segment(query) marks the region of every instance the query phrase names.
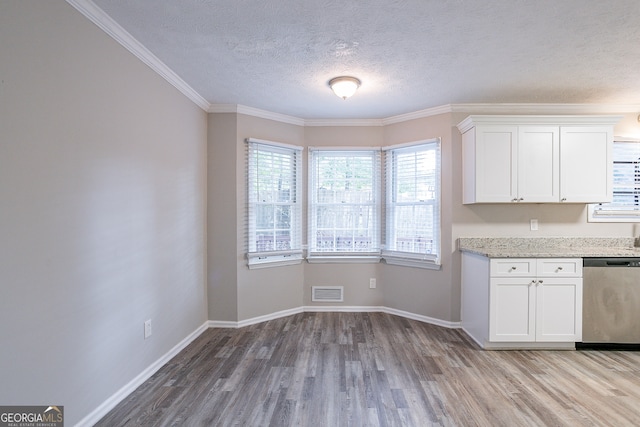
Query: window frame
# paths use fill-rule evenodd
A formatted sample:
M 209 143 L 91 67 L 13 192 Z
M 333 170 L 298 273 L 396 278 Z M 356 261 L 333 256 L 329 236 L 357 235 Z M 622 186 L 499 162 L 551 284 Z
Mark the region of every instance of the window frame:
M 272 267 L 287 265 L 299 264 L 303 261 L 302 232 L 302 156 L 304 147 L 253 138 L 245 139 L 247 151 L 246 160 L 247 239 L 246 256 L 249 269 Z M 291 167 L 286 174 L 291 186 L 290 190 L 293 194 L 289 194 L 289 201 L 278 201 L 262 202 L 254 198 L 258 193 L 256 186 L 258 185 L 256 156 L 260 153 L 272 155 L 283 155 L 291 157 Z M 259 251 L 256 244 L 257 238 L 257 214 L 259 206 L 273 205 L 275 214 L 275 206 L 289 206 L 290 223 L 289 228 L 290 248 Z M 274 237 L 274 244 L 278 238 Z M 282 178 L 279 174 L 276 178 Z
M 635 162 L 636 171 L 635 175 L 633 192 L 638 200 L 634 209 L 623 209 L 616 210 L 612 208 L 613 203 L 597 203 L 588 205 L 588 209 L 587 218 L 588 222 L 615 223 L 633 223 L 640 222 L 640 140 L 633 140 L 617 139 L 612 143 L 614 144 L 613 155 L 613 173 L 615 174 L 616 168 L 616 164 L 625 163 L 629 161 Z M 615 144 L 637 144 L 636 150 L 638 159 L 622 162 L 615 159 Z M 615 176 L 614 174 L 613 187 L 613 192 L 614 198 L 616 193 Z M 624 206 L 631 206 L 629 205 L 621 205 Z
M 424 140 L 384 147 L 385 159 L 385 244 L 382 251 L 382 258 L 389 264 L 439 270 L 441 266 L 441 185 L 442 181 L 441 154 L 441 138 Z M 434 150 L 435 156 L 434 185 L 434 198 L 429 200 L 416 200 L 399 202 L 396 197 L 398 193 L 397 154 L 417 153 Z M 397 249 L 390 244 L 396 234 L 395 222 L 397 218 L 397 208 L 404 206 L 428 206 L 433 204 L 432 222 L 432 252 L 402 251 Z M 419 178 L 417 174 L 413 176 L 414 181 Z
M 328 146 L 326 147 L 308 147 L 308 162 L 307 225 L 307 261 L 311 263 L 350 263 L 354 262 L 361 263 L 380 263 L 381 231 L 381 199 L 382 195 L 381 176 L 381 147 L 340 147 Z M 318 215 L 317 211 L 320 206 L 340 205 L 335 202 L 331 203 L 322 203 L 318 201 L 318 193 L 316 189 L 318 171 L 317 156 L 322 154 L 339 157 L 348 153 L 370 156 L 372 160 L 371 188 L 373 200 L 368 203 L 358 204 L 352 204 L 352 206 L 368 206 L 372 208 L 372 217 L 369 222 L 374 226 L 369 232 L 373 241 L 368 251 L 361 251 L 319 250 L 312 237 L 317 234 L 318 227 L 317 222 Z

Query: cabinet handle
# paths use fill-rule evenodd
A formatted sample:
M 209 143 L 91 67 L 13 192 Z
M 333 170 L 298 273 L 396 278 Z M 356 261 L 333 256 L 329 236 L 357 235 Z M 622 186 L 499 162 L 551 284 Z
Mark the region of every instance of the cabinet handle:
M 556 271 L 558 272 L 563 271 L 563 267 L 559 266 Z
M 543 280 L 539 280 L 538 283 L 539 284 L 543 284 Z
M 560 201 L 562 202 L 566 202 L 567 199 L 565 198 L 561 198 Z
M 518 269 L 514 266 L 513 265 L 510 269 L 510 271 L 514 271 Z
M 524 199 L 523 198 L 519 198 L 518 201 L 519 202 L 523 201 Z
M 519 200 L 516 198 L 514 198 L 510 201 L 512 202 L 516 202 Z

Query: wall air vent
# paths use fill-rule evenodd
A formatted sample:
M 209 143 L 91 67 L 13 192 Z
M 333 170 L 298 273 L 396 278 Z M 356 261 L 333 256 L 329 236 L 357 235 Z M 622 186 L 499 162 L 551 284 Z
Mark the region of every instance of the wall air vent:
M 343 294 L 344 286 L 312 286 L 312 302 L 343 302 Z

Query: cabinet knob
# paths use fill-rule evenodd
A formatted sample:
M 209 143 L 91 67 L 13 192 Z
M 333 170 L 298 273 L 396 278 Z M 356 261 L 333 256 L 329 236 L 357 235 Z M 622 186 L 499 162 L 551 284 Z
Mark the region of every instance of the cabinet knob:
M 567 199 L 565 198 L 561 198 L 560 201 L 562 202 L 566 202 Z
M 558 269 L 555 271 L 562 271 L 563 269 L 564 268 L 560 266 L 556 268 Z
M 510 271 L 514 271 L 517 270 L 517 267 L 513 266 L 510 268 Z
M 539 280 L 538 283 L 539 284 L 543 284 L 543 280 Z
M 518 201 L 519 202 L 523 201 L 524 199 L 523 198 L 519 198 Z
M 514 198 L 510 201 L 512 202 L 516 202 L 519 200 L 516 198 Z

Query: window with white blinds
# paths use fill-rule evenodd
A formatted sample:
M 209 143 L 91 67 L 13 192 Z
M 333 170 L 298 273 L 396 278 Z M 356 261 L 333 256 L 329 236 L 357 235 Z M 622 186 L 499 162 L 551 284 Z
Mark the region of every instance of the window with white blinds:
M 376 262 L 380 260 L 380 196 L 381 192 L 380 175 L 381 168 L 380 149 L 357 149 L 309 148 L 309 166 L 308 261 L 370 260 Z
M 385 151 L 386 199 L 386 226 L 385 245 L 382 254 L 387 263 L 439 269 L 440 244 L 440 140 L 436 139 L 397 146 L 387 147 Z
M 640 222 L 640 142 L 636 141 L 631 142 L 617 141 L 613 145 L 613 199 L 611 203 L 593 204 L 589 206 L 589 221 L 596 222 Z
M 247 139 L 247 144 L 248 222 L 248 250 L 247 255 L 249 268 L 300 263 L 302 259 L 300 190 L 301 156 L 302 148 L 263 140 Z

